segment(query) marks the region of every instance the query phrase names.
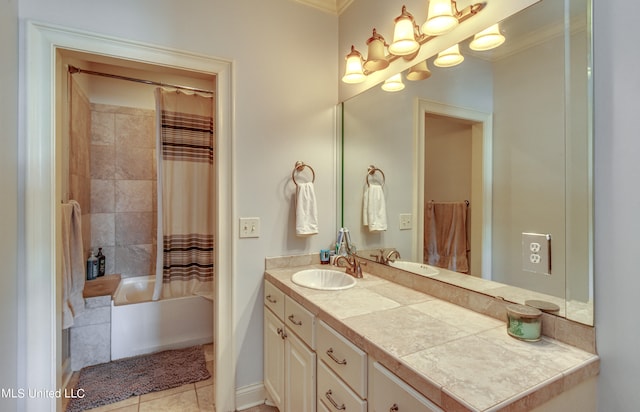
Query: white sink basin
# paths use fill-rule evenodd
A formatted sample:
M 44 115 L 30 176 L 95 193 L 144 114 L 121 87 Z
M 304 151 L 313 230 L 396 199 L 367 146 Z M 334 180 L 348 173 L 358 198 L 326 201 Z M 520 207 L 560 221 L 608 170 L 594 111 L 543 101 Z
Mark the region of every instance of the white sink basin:
M 405 261 L 395 260 L 397 261 L 391 262 L 390 260 L 389 265 L 396 268 L 415 273 L 425 277 L 434 276 L 438 274 L 439 270 L 431 266 L 417 262 Z
M 300 286 L 320 290 L 343 290 L 353 287 L 356 283 L 356 279 L 353 277 L 337 270 L 325 269 L 310 269 L 297 272 L 292 276 L 292 282 Z

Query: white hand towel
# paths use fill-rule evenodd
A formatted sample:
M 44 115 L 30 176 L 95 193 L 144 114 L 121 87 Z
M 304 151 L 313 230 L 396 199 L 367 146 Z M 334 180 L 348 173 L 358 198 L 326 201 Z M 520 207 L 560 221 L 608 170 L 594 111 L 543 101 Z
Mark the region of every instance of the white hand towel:
M 79 203 L 73 200 L 66 204 L 61 204 L 61 211 L 62 253 L 63 292 L 62 313 L 62 328 L 65 329 L 74 325 L 74 316 L 76 316 L 84 311 L 84 303 L 83 292 L 85 281 L 85 264 L 83 248 L 81 221 L 81 211 Z
M 369 227 L 370 232 L 383 231 L 387 230 L 386 203 L 382 185 L 376 184 L 369 184 L 365 189 L 363 201 L 363 224 Z
M 306 236 L 313 235 L 318 233 L 318 221 L 316 199 L 313 183 L 311 181 L 306 183 L 298 183 L 296 197 L 296 234 L 299 236 Z

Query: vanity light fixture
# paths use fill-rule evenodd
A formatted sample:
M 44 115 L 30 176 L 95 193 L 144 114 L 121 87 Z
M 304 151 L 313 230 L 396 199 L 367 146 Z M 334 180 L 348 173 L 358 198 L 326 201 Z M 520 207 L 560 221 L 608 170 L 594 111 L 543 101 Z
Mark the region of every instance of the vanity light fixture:
M 397 73 L 386 80 L 381 87 L 384 91 L 393 92 L 402 90 L 406 87 L 402 81 L 402 73 Z
M 357 51 L 353 45 L 351 47 L 351 51 L 346 57 L 346 67 L 345 74 L 342 78 L 343 82 L 352 84 L 357 83 L 364 81 L 366 77 L 363 70 L 363 62 L 362 55 Z
M 387 45 L 383 37 L 378 33 L 374 27 L 372 36 L 368 39 L 366 43 L 368 47 L 367 59 L 364 63 L 364 67 L 367 71 L 372 72 L 384 69 L 389 66 L 389 62 L 385 56 L 385 47 Z
M 426 34 L 435 36 L 444 34 L 454 29 L 458 24 L 456 1 L 450 0 L 430 0 L 429 2 L 427 18 L 426 22 L 422 26 L 422 32 Z
M 414 81 L 424 80 L 430 77 L 431 73 L 428 68 L 426 60 L 411 67 L 408 72 L 406 76 L 407 80 Z
M 434 65 L 445 68 L 455 66 L 463 62 L 464 56 L 460 53 L 458 44 L 455 45 L 439 53 L 437 57 L 434 61 Z
M 406 6 L 403 5 L 401 15 L 395 19 L 393 42 L 388 47 L 391 54 L 398 56 L 405 56 L 410 55 L 419 50 L 420 45 L 416 39 L 416 31 L 417 26 L 413 16 L 406 10 Z
M 346 69 L 342 81 L 346 83 L 359 83 L 364 81 L 368 75 L 374 72 L 386 69 L 390 63 L 401 57 L 408 61 L 412 61 L 419 52 L 421 46 L 436 36 L 426 32 L 417 25 L 412 14 L 407 11 L 406 6 L 402 6 L 401 14 L 395 19 L 393 43 L 387 44 L 382 36 L 373 29 L 373 34 L 367 41 L 368 52 L 367 61 L 363 60 L 362 56 L 352 44 L 350 53 L 346 57 Z M 478 13 L 486 6 L 485 2 L 471 4 L 459 12 L 455 0 L 430 0 L 429 7 L 429 20 L 423 25 L 423 29 L 431 28 L 437 22 L 455 20 L 454 26 L 448 28 L 448 30 Z M 388 52 L 385 56 L 384 50 L 386 46 Z M 440 22 L 436 25 L 440 28 Z
M 499 46 L 504 43 L 505 39 L 504 35 L 500 31 L 498 22 L 488 28 L 477 33 L 474 37 L 469 46 L 472 50 L 479 51 L 485 51 L 490 50 Z

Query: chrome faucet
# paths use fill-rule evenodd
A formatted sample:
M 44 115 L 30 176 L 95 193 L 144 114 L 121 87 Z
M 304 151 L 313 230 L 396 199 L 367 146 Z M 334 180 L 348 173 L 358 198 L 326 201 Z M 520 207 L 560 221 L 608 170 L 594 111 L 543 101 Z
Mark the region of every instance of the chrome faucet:
M 381 259 L 383 264 L 389 264 L 389 262 L 393 262 L 396 260 L 402 258 L 397 250 L 393 249 L 394 250 L 389 251 L 386 255 L 382 254 Z
M 334 265 L 340 267 L 340 261 L 345 261 L 346 273 L 351 275 L 357 278 L 363 278 L 361 263 L 358 259 L 356 259 L 354 255 L 347 255 L 349 256 L 340 255 L 335 259 Z

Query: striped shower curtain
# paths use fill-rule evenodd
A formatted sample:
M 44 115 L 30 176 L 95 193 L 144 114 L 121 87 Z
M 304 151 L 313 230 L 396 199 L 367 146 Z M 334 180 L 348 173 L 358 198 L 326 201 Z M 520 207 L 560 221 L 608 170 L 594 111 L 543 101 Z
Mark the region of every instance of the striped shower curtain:
M 211 295 L 213 290 L 214 261 L 215 201 L 214 110 L 212 97 L 175 90 L 168 91 L 158 87 L 155 92 L 158 127 L 157 132 L 157 196 L 158 200 L 156 278 L 153 300 L 175 296 L 182 296 L 194 294 Z

